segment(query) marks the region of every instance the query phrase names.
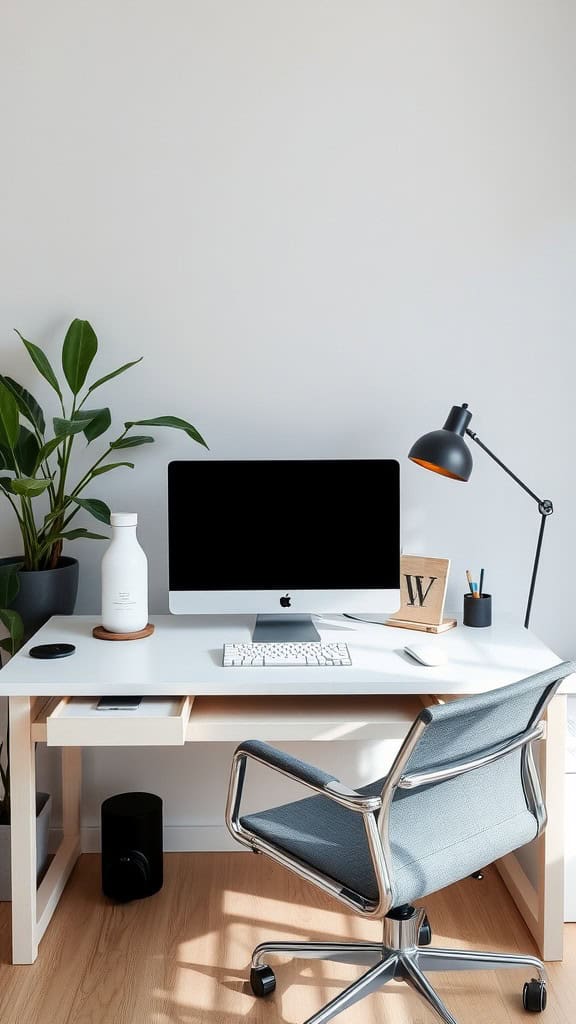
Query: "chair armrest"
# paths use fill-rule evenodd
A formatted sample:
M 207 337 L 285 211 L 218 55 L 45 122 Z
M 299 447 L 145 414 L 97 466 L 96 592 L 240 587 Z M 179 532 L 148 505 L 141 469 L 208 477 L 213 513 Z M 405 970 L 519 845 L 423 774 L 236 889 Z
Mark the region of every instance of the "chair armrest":
M 248 757 L 296 781 L 351 810 L 365 814 L 377 811 L 381 805 L 380 796 L 366 796 L 344 785 L 334 776 L 287 753 L 258 740 L 249 740 L 239 744 L 234 757 Z
M 380 796 L 366 796 L 347 787 L 333 776 L 261 741 L 249 740 L 239 745 L 233 757 L 225 816 L 226 824 L 232 836 L 240 843 L 257 853 L 266 853 L 301 876 L 312 882 L 358 912 L 368 913 L 372 916 L 386 914 L 391 905 L 392 893 L 389 868 L 374 812 L 383 807 Z M 248 758 L 284 775 L 350 810 L 361 813 L 371 860 L 378 887 L 378 899 L 375 903 L 345 889 L 331 877 L 300 862 L 280 847 L 276 847 L 246 829 L 239 817 Z

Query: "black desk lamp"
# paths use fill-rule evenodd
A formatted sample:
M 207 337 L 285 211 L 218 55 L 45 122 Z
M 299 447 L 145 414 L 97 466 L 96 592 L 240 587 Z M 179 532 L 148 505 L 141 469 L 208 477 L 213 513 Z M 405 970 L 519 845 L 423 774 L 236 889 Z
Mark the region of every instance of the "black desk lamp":
M 463 436 L 468 435 L 528 494 L 536 501 L 541 519 L 525 617 L 524 626 L 528 629 L 542 545 L 545 524 L 548 517 L 553 511 L 552 501 L 540 498 L 490 450 L 468 426 L 472 416 L 466 403 L 461 406 L 453 406 L 443 428 L 426 434 L 417 440 L 409 452 L 409 458 L 414 462 L 428 469 L 456 480 L 468 481 L 473 465 L 472 456 Z

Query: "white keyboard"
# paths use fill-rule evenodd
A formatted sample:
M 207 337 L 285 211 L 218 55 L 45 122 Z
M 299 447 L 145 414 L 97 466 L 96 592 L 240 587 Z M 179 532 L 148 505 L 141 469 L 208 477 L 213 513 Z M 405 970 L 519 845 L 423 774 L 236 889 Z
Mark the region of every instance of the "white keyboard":
M 290 643 L 225 643 L 223 651 L 223 667 L 237 666 L 246 667 L 269 666 L 348 666 L 352 664 L 347 645 L 343 643 L 305 642 L 294 642 Z

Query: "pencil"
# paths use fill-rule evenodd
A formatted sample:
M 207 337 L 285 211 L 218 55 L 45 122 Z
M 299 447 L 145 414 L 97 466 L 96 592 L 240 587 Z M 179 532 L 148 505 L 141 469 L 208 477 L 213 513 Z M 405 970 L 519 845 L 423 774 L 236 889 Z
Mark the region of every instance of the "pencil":
M 471 577 L 470 570 L 466 570 L 466 575 L 470 590 L 471 594 L 474 594 L 474 590 Z
M 480 575 L 479 590 L 479 596 L 482 597 L 483 595 L 483 586 L 484 572 L 484 568 L 482 568 L 481 571 Z

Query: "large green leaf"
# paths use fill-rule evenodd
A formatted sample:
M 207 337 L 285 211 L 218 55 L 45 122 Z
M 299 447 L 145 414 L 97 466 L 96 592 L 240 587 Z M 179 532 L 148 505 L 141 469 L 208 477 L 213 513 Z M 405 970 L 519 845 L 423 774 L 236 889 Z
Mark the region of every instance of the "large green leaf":
M 89 322 L 84 320 L 74 319 L 69 327 L 64 340 L 62 351 L 62 365 L 66 379 L 73 394 L 77 395 L 84 384 L 87 373 L 97 351 L 98 345 L 95 333 Z
M 110 526 L 110 509 L 104 502 L 98 499 L 82 499 L 75 497 L 73 499 L 79 506 L 88 511 L 98 520 Z
M 129 468 L 134 469 L 134 464 L 130 462 L 120 462 L 118 463 L 112 463 L 103 465 L 98 467 L 93 471 L 92 476 L 95 477 L 103 474 L 112 470 L 116 468 L 125 467 Z
M 13 564 L 14 563 L 0 567 L 0 608 L 7 608 L 12 604 L 19 590 L 20 583 L 17 571 L 21 563 Z
M 74 420 L 80 420 L 87 421 L 84 431 L 85 437 L 89 443 L 108 430 L 111 424 L 111 416 L 109 408 L 100 408 L 102 409 L 84 410 L 75 413 Z
M 103 384 L 124 372 L 141 361 L 142 361 L 143 357 L 139 357 L 139 358 L 125 364 L 113 371 L 100 378 L 88 388 L 88 393 L 90 393 Z
M 15 330 L 22 341 L 30 355 L 37 369 L 57 393 L 60 399 L 62 398 L 61 390 L 54 372 L 48 359 L 42 350 L 37 346 L 24 338 L 16 328 Z
M 36 471 L 42 462 L 49 458 L 49 457 L 57 448 L 63 444 L 65 440 L 65 436 L 61 436 L 50 439 L 39 451 L 37 457 L 36 464 L 34 468 L 34 472 Z
M 12 610 L 4 608 L 0 610 L 0 620 L 9 632 L 12 643 L 9 647 L 3 645 L 4 649 L 8 650 L 10 653 L 14 653 L 22 643 L 24 635 L 24 629 L 21 617 L 18 613 Z
M 140 446 L 144 444 L 154 443 L 154 438 L 150 436 L 134 435 L 130 437 L 125 437 L 111 443 L 109 448 L 116 449 L 122 449 Z
M 39 445 L 35 434 L 30 431 L 26 426 L 21 425 L 19 431 L 17 443 L 14 449 L 16 459 L 20 472 L 27 476 L 33 476 L 36 468 L 39 449 Z
M 0 470 L 7 469 L 14 471 L 16 469 L 13 452 L 7 447 L 0 445 Z
M 39 479 L 27 477 L 18 477 L 11 480 L 11 489 L 13 493 L 27 497 L 34 497 L 44 492 L 50 485 L 51 481 L 48 479 Z
M 51 537 L 51 541 L 55 541 L 59 539 L 75 540 L 76 539 L 95 539 L 110 540 L 109 536 L 93 533 L 83 528 L 79 528 L 60 533 L 56 537 Z
M 45 431 L 45 421 L 43 411 L 33 396 L 17 382 L 10 377 L 0 376 L 0 380 L 11 392 L 17 403 L 21 415 L 25 418 L 36 428 L 39 433 L 43 435 Z
M 17 443 L 19 431 L 19 417 L 18 406 L 13 395 L 4 384 L 0 381 L 0 444 L 12 450 Z
M 156 418 L 128 422 L 124 424 L 127 430 L 134 426 L 139 425 L 168 427 L 178 429 L 184 432 L 191 438 L 198 443 L 208 448 L 206 443 L 196 428 L 186 421 L 177 417 L 169 416 L 154 417 Z
M 55 435 L 60 438 L 77 434 L 85 431 L 87 426 L 86 420 L 77 419 L 71 420 L 58 417 L 53 417 L 53 427 Z

